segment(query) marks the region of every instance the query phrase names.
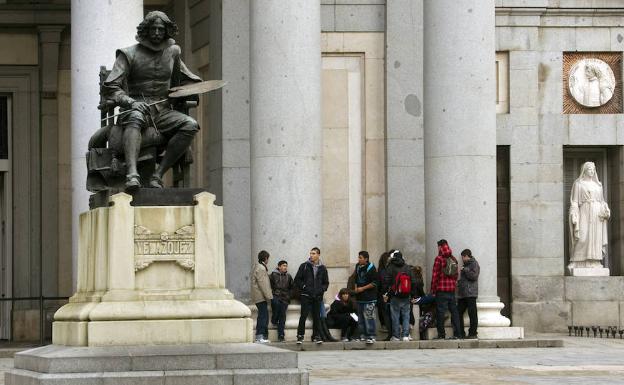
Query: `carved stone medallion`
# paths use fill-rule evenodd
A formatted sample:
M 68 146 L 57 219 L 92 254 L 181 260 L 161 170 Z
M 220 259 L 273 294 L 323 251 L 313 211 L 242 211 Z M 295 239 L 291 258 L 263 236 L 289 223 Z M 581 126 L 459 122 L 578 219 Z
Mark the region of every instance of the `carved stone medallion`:
M 608 64 L 601 60 L 593 58 L 579 60 L 571 69 L 569 75 L 568 85 L 571 94 L 578 103 L 586 107 L 598 107 L 606 104 L 613 96 L 615 88 L 615 76 Z
M 563 114 L 611 114 L 622 113 L 622 52 L 563 52 Z M 548 74 L 547 68 L 542 71 L 541 76 L 546 78 Z
M 143 226 L 135 225 L 134 237 L 135 259 L 135 272 L 144 269 L 154 262 L 161 261 L 173 261 L 183 268 L 189 270 L 194 270 L 195 264 L 195 255 L 194 250 L 195 242 L 194 225 L 185 226 L 177 230 L 171 234 L 167 232 L 155 233 Z

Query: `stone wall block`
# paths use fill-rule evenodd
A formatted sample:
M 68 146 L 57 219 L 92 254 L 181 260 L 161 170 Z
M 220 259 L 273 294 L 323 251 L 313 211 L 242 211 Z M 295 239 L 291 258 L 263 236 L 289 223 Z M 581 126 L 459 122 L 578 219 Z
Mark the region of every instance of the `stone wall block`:
M 569 144 L 574 145 L 610 145 L 616 142 L 617 138 L 617 125 L 616 114 L 603 114 L 599 115 L 591 114 L 577 114 L 573 115 L 569 115 Z
M 576 47 L 578 51 L 609 51 L 611 48 L 611 36 L 609 28 L 594 28 L 581 27 L 575 29 L 576 37 Z
M 564 301 L 525 302 L 517 301 L 512 302 L 513 326 L 523 326 L 527 331 L 540 332 L 567 332 L 567 326 L 571 323 L 572 313 L 571 303 Z
M 560 276 L 547 277 L 541 276 L 512 276 L 512 293 L 514 301 L 527 302 L 558 301 L 564 301 L 564 277 Z
M 512 51 L 533 50 L 537 48 L 538 38 L 538 28 L 532 27 L 496 27 L 496 51 Z
M 620 302 L 616 301 L 572 301 L 572 325 L 585 325 L 608 326 L 620 325 Z
M 621 299 L 624 292 L 624 277 L 571 277 L 565 277 L 565 298 L 572 301 L 616 301 Z
M 544 114 L 542 109 L 542 114 L 539 115 L 539 144 L 559 145 L 560 146 L 564 143 L 568 143 L 568 116 L 555 113 Z M 561 104 L 559 104 L 559 112 L 561 112 Z M 559 102 L 561 103 L 563 99 L 559 98 Z
M 566 51 L 574 51 L 577 49 L 576 40 L 576 31 L 572 28 L 539 28 L 539 48 L 543 51 L 557 51 L 561 52 Z
M 335 7 L 335 31 L 356 31 L 360 32 L 385 31 L 385 6 L 381 4 L 365 5 L 337 4 Z
M 512 270 L 514 276 L 562 276 L 564 272 L 563 254 L 559 258 L 536 257 L 516 257 L 515 254 L 512 260 Z

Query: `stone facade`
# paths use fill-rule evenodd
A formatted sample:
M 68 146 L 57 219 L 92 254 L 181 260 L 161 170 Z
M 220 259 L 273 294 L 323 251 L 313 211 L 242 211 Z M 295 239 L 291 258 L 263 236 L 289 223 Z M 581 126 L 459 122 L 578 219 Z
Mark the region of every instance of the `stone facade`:
M 205 79 L 228 79 L 227 89 L 203 98 L 195 114 L 202 128 L 194 144 L 193 187 L 206 187 L 223 207 L 227 286 L 240 300 L 249 301 L 248 273 L 260 247 L 272 253 L 271 265 L 282 259 L 289 260 L 292 273 L 314 245 L 320 247 L 332 281 L 326 302 L 346 283 L 359 249 L 369 250 L 374 262 L 384 249 L 401 248 L 408 261 L 430 271 L 434 256 L 432 228 L 426 229 L 435 196 L 425 190 L 433 182 L 426 176 L 425 83 L 433 74 L 425 72 L 425 2 L 406 0 L 321 0 L 312 7 L 316 18 L 285 20 L 293 26 L 303 23 L 317 36 L 297 37 L 312 43 L 301 50 L 291 47 L 286 55 L 280 51 L 285 32 L 276 32 L 271 40 L 248 31 L 281 22 L 275 13 L 266 24 L 256 24 L 263 15 L 246 0 L 143 0 L 144 10 L 165 10 L 181 25 L 177 40 L 185 54 L 185 62 Z M 537 331 L 564 331 L 571 322 L 622 327 L 621 276 L 624 272 L 624 170 L 621 55 L 624 50 L 624 7 L 619 0 L 495 0 L 494 50 L 497 62 L 496 144 L 510 155 L 497 165 L 506 168 L 509 190 L 507 232 L 508 253 L 499 253 L 497 273 L 493 255 L 478 245 L 480 241 L 448 239 L 457 252 L 466 247 L 488 262 L 487 284 L 498 280 L 499 294 L 514 325 Z M 68 297 L 72 292 L 77 238 L 70 242 L 84 185 L 73 169 L 81 167 L 78 126 L 71 114 L 79 109 L 75 96 L 85 82 L 95 87 L 97 74 L 84 75 L 84 81 L 72 73 L 71 50 L 80 23 L 70 23 L 71 0 L 15 7 L 9 0 L 0 6 L 0 90 L 13 95 L 12 156 L 4 173 L 12 182 L 3 184 L 2 198 L 14 211 L 2 215 L 7 227 L 3 260 L 10 274 L 0 277 L 5 297 Z M 608 261 L 611 277 L 567 277 L 567 191 L 570 179 L 578 177 L 577 162 L 598 157 L 596 164 L 612 214 Z M 614 75 L 620 94 L 619 109 L 596 113 L 568 113 L 566 55 L 620 56 Z M 20 301 L 13 306 L 13 330 L 0 327 L 1 338 L 37 339 L 38 335 L 37 323 L 40 315 L 37 302 Z M 285 109 L 302 101 L 301 114 L 309 113 L 319 101 L 298 98 L 296 81 L 279 91 L 287 83 L 278 75 L 260 79 L 257 68 L 276 68 L 284 63 L 283 75 L 299 77 L 311 94 L 320 89 L 321 117 L 315 107 L 303 126 Z M 284 118 L 283 125 L 301 134 L 283 137 L 258 121 L 272 114 Z M 264 162 L 268 153 L 286 174 L 271 190 L 260 190 L 272 174 Z M 466 221 L 480 227 L 480 213 L 472 211 L 448 218 L 448 227 Z M 285 221 L 284 201 L 307 208 L 295 222 Z M 280 144 L 304 150 L 310 166 L 295 165 L 295 152 L 278 152 Z M 292 174 L 303 175 L 296 194 L 306 198 L 297 202 L 286 182 Z M 268 238 L 259 222 L 274 221 L 273 231 L 284 232 L 284 237 Z M 464 153 L 457 137 L 447 138 L 447 145 L 456 156 Z M 285 91 L 291 104 L 264 100 Z M 305 241 L 295 241 L 305 224 L 312 223 Z M 101 65 L 112 64 L 113 49 L 106 48 Z M 7 322 L 11 308 L 0 306 L 0 315 Z M 460 83 L 444 92 L 458 93 L 468 82 Z M 298 73 L 294 67 L 304 65 L 315 72 Z M 458 57 L 452 57 L 459 73 L 465 72 Z M 304 134 L 311 147 L 296 142 Z M 51 313 L 60 303 L 45 302 Z M 132 41 L 134 20 L 126 35 Z M 466 6 L 466 14 L 476 11 Z

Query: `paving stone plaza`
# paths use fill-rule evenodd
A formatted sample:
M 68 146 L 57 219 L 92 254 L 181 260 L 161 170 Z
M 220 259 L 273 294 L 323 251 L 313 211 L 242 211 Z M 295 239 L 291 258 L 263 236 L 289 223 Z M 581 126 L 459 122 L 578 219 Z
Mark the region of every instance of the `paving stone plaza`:
M 530 384 L 549 385 L 571 384 L 578 385 L 594 384 L 599 385 L 624 384 L 624 340 L 584 338 L 555 335 L 539 335 L 541 339 L 562 339 L 565 347 L 540 348 L 456 349 L 386 350 L 312 351 L 299 353 L 299 368 L 310 369 L 310 385 L 419 385 L 423 384 L 440 385 L 526 385 Z M 4 372 L 13 367 L 13 359 L 8 357 L 14 350 L 0 349 L 0 384 L 4 384 Z

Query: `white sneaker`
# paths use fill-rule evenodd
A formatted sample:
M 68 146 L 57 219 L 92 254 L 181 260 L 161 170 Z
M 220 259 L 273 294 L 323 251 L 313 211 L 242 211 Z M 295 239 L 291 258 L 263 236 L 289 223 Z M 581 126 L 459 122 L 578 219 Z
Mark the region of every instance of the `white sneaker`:
M 391 341 L 400 341 L 400 339 L 396 337 L 393 336 L 390 340 Z
M 349 342 L 349 339 L 348 338 L 345 338 L 341 339 L 341 342 Z
M 409 337 L 404 337 L 403 336 L 402 341 L 406 342 L 410 341 Z
M 258 339 L 256 339 L 255 342 L 258 343 L 263 344 L 270 343 L 270 340 L 262 338 Z
M 367 338 L 369 339 L 366 339 L 366 344 L 373 344 L 375 343 L 375 339 L 371 338 Z
M 414 340 L 412 336 L 410 335 L 412 334 L 408 335 L 408 337 L 409 341 L 413 341 Z

